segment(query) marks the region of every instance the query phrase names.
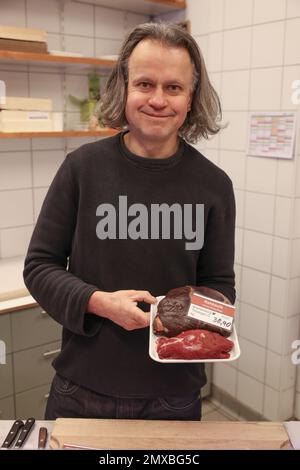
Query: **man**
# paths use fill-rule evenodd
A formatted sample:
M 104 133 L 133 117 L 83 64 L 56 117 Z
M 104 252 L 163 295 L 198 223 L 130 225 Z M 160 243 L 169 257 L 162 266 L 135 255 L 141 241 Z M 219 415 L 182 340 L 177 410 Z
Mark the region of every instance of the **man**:
M 203 364 L 188 363 L 164 364 L 153 361 L 148 355 L 149 333 L 149 308 L 159 295 L 164 295 L 171 289 L 189 284 L 207 286 L 220 292 L 233 303 L 235 299 L 233 264 L 235 207 L 231 181 L 223 171 L 210 162 L 188 143 L 219 131 L 220 103 L 211 85 L 197 44 L 187 32 L 174 25 L 148 23 L 137 27 L 126 38 L 117 64 L 108 81 L 102 104 L 102 117 L 111 127 L 128 129 L 115 136 L 85 145 L 67 156 L 51 184 L 34 231 L 25 263 L 24 277 L 27 287 L 40 305 L 63 326 L 62 351 L 53 364 L 57 373 L 53 381 L 46 411 L 46 419 L 65 417 L 199 420 L 201 416 L 200 388 L 207 383 Z M 204 204 L 203 227 L 197 218 L 197 210 Z M 199 229 L 205 234 L 203 247 L 199 242 Z

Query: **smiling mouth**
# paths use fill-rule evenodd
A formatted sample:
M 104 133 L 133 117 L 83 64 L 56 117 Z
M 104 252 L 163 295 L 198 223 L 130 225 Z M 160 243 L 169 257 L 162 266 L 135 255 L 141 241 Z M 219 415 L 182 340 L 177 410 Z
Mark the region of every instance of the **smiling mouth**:
M 171 115 L 158 115 L 150 113 L 142 112 L 146 115 L 150 117 L 157 118 L 161 118 L 159 119 L 171 117 Z

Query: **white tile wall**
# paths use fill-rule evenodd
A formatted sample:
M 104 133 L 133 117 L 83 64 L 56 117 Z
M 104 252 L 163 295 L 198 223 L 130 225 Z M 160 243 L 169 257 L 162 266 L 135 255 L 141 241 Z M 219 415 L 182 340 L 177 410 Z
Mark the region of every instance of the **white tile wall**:
M 214 374 L 215 383 L 246 405 L 270 419 L 278 420 L 292 416 L 295 372 L 288 363 L 289 349 L 292 339 L 300 335 L 299 324 L 300 302 L 300 276 L 298 264 L 300 230 L 297 222 L 293 223 L 295 240 L 292 246 L 289 224 L 299 212 L 297 200 L 294 208 L 295 195 L 300 196 L 300 165 L 296 184 L 296 161 L 279 161 L 244 156 L 247 145 L 247 123 L 249 110 L 267 110 L 296 109 L 290 102 L 291 82 L 300 78 L 300 51 L 299 47 L 300 9 L 298 0 L 188 0 L 186 17 L 191 20 L 192 31 L 204 54 L 213 84 L 220 93 L 224 110 L 223 122 L 229 121 L 229 127 L 201 147 L 210 159 L 224 168 L 233 179 L 237 208 L 237 255 L 236 274 L 238 299 L 242 300 L 237 322 L 243 346 L 242 356 L 237 364 L 239 368 L 218 365 Z M 0 256 L 13 256 L 24 250 L 48 188 L 49 181 L 66 153 L 82 144 L 82 139 L 63 139 L 1 140 L 0 163 L 5 161 L 5 177 L 0 177 Z M 118 53 L 123 35 L 130 27 L 146 20 L 144 16 L 68 1 L 60 12 L 60 0 L 44 0 L 48 14 L 37 0 L 2 0 L 0 7 L 1 23 L 44 28 L 48 31 L 50 48 L 60 48 L 95 56 Z M 76 96 L 84 96 L 84 82 L 80 71 L 68 72 L 64 81 L 62 71 L 31 68 L 30 74 L 25 67 L 11 65 L 0 71 L 1 79 L 6 80 L 9 95 L 52 97 L 56 111 L 68 108 L 67 122 L 79 120 L 79 114 L 67 101 L 64 86 Z M 278 387 L 276 361 L 277 355 L 280 359 L 281 374 Z M 8 189 L 7 181 L 14 168 L 14 181 Z M 300 387 L 295 411 L 300 415 Z M 290 253 L 295 260 L 289 265 Z M 256 203 L 260 210 L 257 215 L 255 208 Z M 255 357 L 259 365 L 254 368 Z M 289 19 L 285 21 L 285 10 Z M 291 280 L 292 273 L 297 276 Z M 285 44 L 283 39 L 286 28 Z
M 290 18 L 300 16 L 300 5 L 298 1 L 299 0 L 287 0 L 287 18 Z
M 293 229 L 292 236 L 298 238 L 296 237 L 300 237 L 300 199 L 296 197 L 295 202 L 294 211 L 295 216 L 292 222 L 293 222 Z
M 288 316 L 292 316 L 300 314 L 300 278 L 296 278 L 289 281 L 289 294 L 287 308 L 287 314 Z
M 271 281 L 271 292 L 270 307 L 270 311 L 282 317 L 286 317 L 288 313 L 287 310 L 288 291 L 289 287 L 289 280 L 285 279 L 274 276 L 272 276 Z M 290 292 L 288 297 L 292 298 L 292 294 Z
M 300 418 L 300 394 L 298 391 L 295 395 L 295 402 L 294 413 L 294 417 L 299 420 Z M 299 372 L 298 373 L 299 375 Z
M 237 393 L 237 399 L 250 408 L 258 413 L 262 413 L 263 409 L 263 401 L 264 385 L 260 382 L 251 377 L 246 375 L 241 372 L 238 372 Z
M 238 227 L 242 227 L 244 223 L 244 208 L 245 192 L 241 190 L 235 189 L 235 193 L 236 211 L 236 226 Z
M 214 71 L 220 71 L 222 67 L 222 55 L 223 37 L 223 33 L 219 32 L 209 34 L 208 41 L 208 54 L 206 62 L 206 65 L 209 72 Z M 199 42 L 199 46 L 201 49 L 200 40 Z
M 112 55 L 110 54 L 116 55 L 118 54 L 121 46 L 122 41 L 121 40 L 113 39 L 102 39 L 96 38 L 95 43 L 95 55 L 96 57 L 100 57 L 104 55 Z
M 0 139 L 0 238 L 1 242 L 0 257 L 9 257 L 25 254 L 29 238 L 51 180 L 67 152 L 94 138 L 85 139 L 75 139 L 71 141 L 64 139 Z M 78 2 L 57 0 L 2 0 L 0 4 L 0 24 L 13 25 L 23 27 L 40 28 L 47 31 L 48 49 L 63 50 L 80 53 L 86 56 L 93 56 L 118 53 L 123 36 L 128 29 L 149 19 L 146 15 L 139 15 Z M 0 78 L 6 82 L 7 94 L 13 96 L 28 96 L 52 99 L 54 111 L 68 111 L 65 116 L 66 128 L 74 128 L 80 120 L 78 109 L 71 104 L 68 98 L 69 92 L 82 99 L 88 95 L 87 70 L 74 67 L 65 70 L 50 67 L 8 64 L 0 66 Z
M 55 175 L 59 166 L 60 166 L 63 161 L 66 153 L 62 150 L 46 150 L 42 151 L 40 150 L 38 151 L 33 151 L 33 186 L 38 187 L 49 186 Z
M 124 34 L 125 21 L 124 14 L 122 11 L 115 10 L 107 8 L 96 7 L 95 16 L 95 24 L 96 28 L 95 35 L 97 38 L 114 39 L 122 39 Z
M 20 256 L 26 253 L 32 232 L 32 226 L 24 226 L 17 228 L 13 228 L 1 230 L 0 234 L 1 240 L 1 250 L 0 250 L 2 258 L 10 258 L 16 256 Z
M 224 41 L 223 64 L 223 70 L 245 69 L 249 68 L 250 63 L 251 37 L 251 28 L 241 28 L 243 29 L 229 30 L 224 32 Z
M 294 277 L 299 277 L 300 275 L 300 238 L 292 241 L 292 251 L 291 276 Z
M 22 151 L 24 152 L 0 152 L 0 190 L 5 190 L 23 188 L 29 188 L 32 186 L 30 152 Z
M 93 37 L 95 35 L 94 26 L 94 9 L 93 5 L 70 2 L 66 2 L 63 4 L 64 8 L 64 34 L 78 35 L 80 31 L 80 35 L 85 36 Z
M 297 366 L 291 362 L 291 354 L 289 354 L 281 358 L 281 368 L 282 372 L 281 385 L 284 390 L 289 389 L 287 388 L 295 387 L 296 383 L 296 380 Z
M 268 309 L 269 298 L 270 280 L 270 274 L 264 273 L 246 267 L 242 267 L 242 283 L 241 290 L 242 294 L 241 299 L 245 302 L 253 305 L 264 310 Z
M 245 228 L 258 231 L 264 232 L 269 234 L 273 233 L 274 217 L 274 212 L 275 196 L 267 194 L 264 194 L 253 192 L 246 191 L 245 196 L 246 197 L 245 204 Z M 271 242 L 270 238 L 268 242 Z
M 264 378 L 265 366 L 265 362 L 266 350 L 262 347 L 257 345 L 252 342 L 240 337 L 240 345 L 241 351 L 244 351 L 244 354 L 241 354 L 239 361 L 239 369 L 248 375 L 259 381 L 263 382 Z
M 235 397 L 235 386 L 237 378 L 237 371 L 235 368 L 231 367 L 224 363 L 215 363 L 213 369 L 213 377 L 212 379 L 214 384 L 231 395 Z
M 232 151 L 223 150 L 220 155 L 219 161 L 220 165 L 229 176 L 232 180 L 234 188 L 239 189 L 245 189 L 245 176 L 246 158 L 244 153 L 236 151 L 230 150 Z
M 209 59 L 209 36 L 207 35 L 202 35 L 200 36 L 195 36 L 194 38 L 201 52 L 201 54 L 205 62 L 206 66 L 207 66 Z
M 22 190 L 0 191 L 0 211 L 1 215 L 0 222 L 0 228 L 10 228 L 17 227 L 25 225 L 29 225 L 33 223 L 32 193 L 31 189 L 26 189 Z
M 243 245 L 244 231 L 241 229 L 237 227 L 235 231 L 235 262 L 239 264 L 242 264 L 242 257 Z
M 52 73 L 47 75 L 45 79 L 45 73 L 30 73 L 29 82 L 29 89 L 31 97 L 42 98 L 47 98 L 52 99 L 53 105 L 53 111 L 63 111 L 64 106 L 63 85 L 63 79 L 61 74 Z
M 94 39 L 92 38 L 80 36 L 70 35 L 66 35 L 64 39 L 65 49 L 66 50 L 70 52 L 79 53 L 87 57 L 92 57 L 95 55 L 94 50 Z
M 247 113 L 238 111 L 236 112 L 226 112 L 226 110 L 223 114 L 223 124 L 228 124 L 227 127 L 220 132 L 220 147 L 225 150 L 231 149 L 236 150 L 246 150 L 247 123 Z
M 297 66 L 285 66 L 283 70 L 282 98 L 282 109 L 291 110 L 297 110 L 299 105 L 298 103 L 300 99 L 298 88 L 293 88 L 292 86 L 294 81 L 300 80 L 300 66 L 296 65 Z M 293 99 L 293 93 L 296 96 Z M 292 102 L 295 101 L 295 103 Z
M 260 158 L 251 156 L 247 156 L 246 190 L 253 191 L 268 194 L 275 194 L 276 182 L 277 162 L 273 159 Z
M 285 50 L 285 57 L 284 57 L 286 65 L 290 65 L 299 64 L 300 60 L 300 53 L 299 48 L 295 46 L 299 41 L 300 18 L 289 20 L 286 23 L 286 27 Z
M 280 422 L 290 418 L 294 416 L 294 387 L 291 387 L 291 388 L 285 391 L 281 392 L 280 403 L 279 418 Z
M 266 348 L 267 344 L 267 339 L 268 317 L 268 312 L 242 302 L 240 312 L 239 334 L 244 338 L 257 344 Z
M 254 23 L 258 23 L 269 22 L 283 19 L 285 16 L 286 0 L 254 0 Z
M 13 26 L 20 27 L 26 27 L 25 0 L 1 0 L 1 25 Z
M 284 319 L 272 314 L 269 314 L 268 343 L 268 349 L 278 354 L 284 354 L 284 340 L 286 333 L 286 323 Z
M 209 31 L 209 6 L 210 0 L 200 0 L 194 1 L 187 1 L 187 6 L 186 17 L 191 20 L 191 31 L 192 35 L 197 36 L 203 34 L 207 34 Z
M 244 231 L 243 260 L 243 264 L 248 267 L 256 269 L 260 271 L 269 272 L 271 267 L 272 259 L 272 236 L 253 231 L 246 230 Z
M 273 388 L 273 389 L 280 390 L 281 372 L 281 355 L 268 350 L 267 352 L 266 371 L 266 375 L 265 380 L 267 385 Z
M 249 80 L 249 70 L 242 70 L 244 71 L 224 72 L 222 78 L 222 105 L 224 110 L 229 111 L 233 110 L 242 111 L 247 109 L 248 100 Z
M 41 4 L 41 0 L 26 0 L 27 4 L 26 14 L 27 20 L 27 27 L 32 28 L 40 28 L 45 29 L 49 32 L 54 33 L 61 33 L 60 18 L 60 11 L 62 3 L 60 0 L 43 0 L 43 8 L 40 8 Z M 47 14 L 44 13 L 47 12 Z
M 223 28 L 224 6 L 224 0 L 210 0 L 209 3 L 209 20 L 208 24 L 210 33 L 211 32 L 220 30 Z
M 263 416 L 267 419 L 271 421 L 278 421 L 279 419 L 280 405 L 280 392 L 273 389 L 265 385 L 264 390 L 264 399 Z
M 28 76 L 25 72 L 1 70 L 0 75 L 1 73 L 1 80 L 5 82 L 6 86 L 6 92 L 7 96 L 21 96 L 25 97 L 29 96 L 29 87 Z
M 275 202 L 275 235 L 282 237 L 289 238 L 291 235 L 291 231 L 293 219 L 293 208 L 294 210 L 293 201 L 291 198 L 282 197 L 278 196 Z
M 288 239 L 278 238 L 280 237 L 274 237 L 273 244 L 273 256 L 272 269 L 272 273 L 277 276 L 287 278 L 289 277 L 290 267 L 291 262 L 290 261 L 290 244 Z
M 253 31 L 252 60 L 252 67 L 262 67 L 282 65 L 283 61 L 284 39 L 284 30 L 285 22 L 278 22 L 254 26 Z M 266 40 L 266 38 L 271 38 L 271 40 Z M 265 2 L 259 2 L 262 4 Z
M 244 26 L 248 26 L 252 23 L 252 18 L 253 0 L 243 0 L 242 2 L 239 0 L 225 0 L 224 28 L 227 29 L 236 28 Z
M 276 187 L 276 191 L 277 195 L 290 197 L 294 197 L 295 193 L 295 184 L 296 168 L 295 161 L 280 160 L 278 163 L 278 167 Z
M 252 69 L 251 73 L 250 96 L 250 109 L 254 111 L 275 111 L 280 109 L 281 84 L 282 78 L 282 68 L 274 67 L 275 68 L 259 69 Z
M 48 189 L 47 187 L 45 188 L 37 188 L 33 190 L 33 201 L 34 219 L 34 223 L 36 222 L 42 206 L 42 204 L 46 195 Z

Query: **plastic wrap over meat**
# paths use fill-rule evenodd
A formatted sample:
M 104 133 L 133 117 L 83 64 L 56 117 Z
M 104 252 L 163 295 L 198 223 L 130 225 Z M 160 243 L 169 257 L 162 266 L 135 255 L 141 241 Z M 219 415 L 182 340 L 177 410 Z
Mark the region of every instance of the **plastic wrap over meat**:
M 230 304 L 227 298 L 221 293 L 211 288 L 203 286 L 185 286 L 170 290 L 164 298 L 159 303 L 157 307 L 157 314 L 153 323 L 153 330 L 155 334 L 170 337 L 177 335 L 182 332 L 193 329 L 206 329 L 217 332 L 226 337 L 230 335 L 231 332 L 217 325 L 211 325 L 191 317 L 187 316 L 191 302 L 191 298 L 194 293 L 200 294 L 206 297 L 225 303 Z

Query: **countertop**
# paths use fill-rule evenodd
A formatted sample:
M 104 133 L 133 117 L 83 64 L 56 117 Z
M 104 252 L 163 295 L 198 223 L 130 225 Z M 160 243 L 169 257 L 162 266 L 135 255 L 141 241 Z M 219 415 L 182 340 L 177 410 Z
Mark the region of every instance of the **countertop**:
M 23 275 L 24 257 L 13 257 L 15 258 L 3 259 L 0 262 L 0 314 L 37 306 L 35 299 L 30 295 L 23 281 Z

